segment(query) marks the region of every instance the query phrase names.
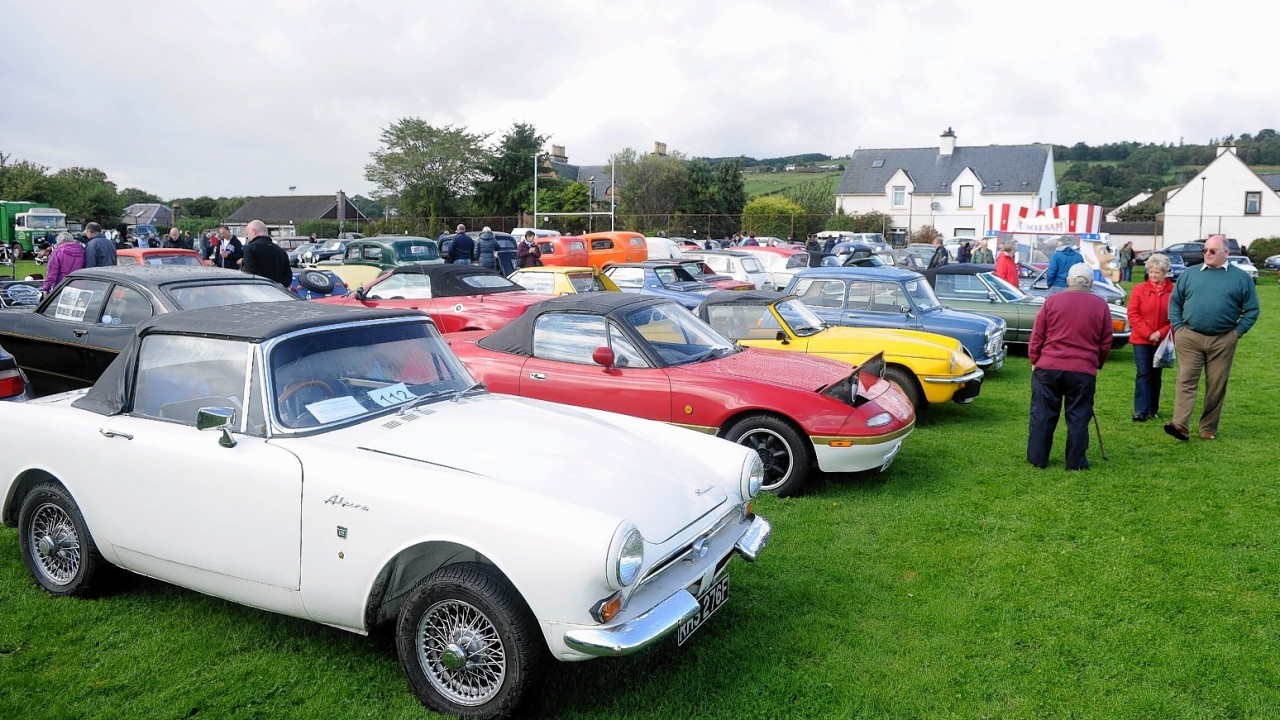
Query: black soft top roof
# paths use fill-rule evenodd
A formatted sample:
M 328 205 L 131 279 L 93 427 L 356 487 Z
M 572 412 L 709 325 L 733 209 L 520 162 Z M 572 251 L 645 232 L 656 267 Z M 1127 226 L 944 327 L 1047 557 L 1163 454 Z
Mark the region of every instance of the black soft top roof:
M 106 266 L 82 269 L 71 273 L 71 277 L 90 277 L 101 278 L 117 281 L 130 281 L 157 286 L 174 282 L 199 281 L 228 281 L 273 283 L 269 280 L 230 269 L 193 265 L 132 265 Z
M 533 329 L 539 317 L 551 312 L 573 312 L 617 318 L 638 308 L 655 305 L 672 304 L 682 307 L 673 300 L 659 297 L 617 292 L 593 292 L 567 295 L 544 301 L 533 305 L 520 316 L 477 342 L 482 347 L 495 351 L 532 357 L 532 341 Z
M 961 263 L 950 263 L 934 268 L 920 271 L 929 281 L 933 285 L 934 279 L 937 275 L 969 275 L 990 272 L 994 272 L 995 266 L 991 264 Z
M 254 343 L 293 332 L 328 325 L 393 318 L 430 322 L 430 318 L 417 311 L 393 309 L 370 309 L 300 301 L 249 303 L 162 314 L 138 326 L 132 343 L 121 352 L 87 393 L 71 404 L 75 407 L 104 415 L 120 414 L 128 408 L 142 338 L 154 334 L 173 334 L 241 340 Z
M 433 264 L 414 264 L 395 267 L 391 274 L 417 274 L 429 276 L 431 286 L 432 297 L 450 297 L 526 290 L 522 287 L 510 281 L 511 287 L 502 286 L 496 287 L 476 287 L 466 282 L 466 278 L 481 275 L 505 277 L 501 274 L 478 265 Z

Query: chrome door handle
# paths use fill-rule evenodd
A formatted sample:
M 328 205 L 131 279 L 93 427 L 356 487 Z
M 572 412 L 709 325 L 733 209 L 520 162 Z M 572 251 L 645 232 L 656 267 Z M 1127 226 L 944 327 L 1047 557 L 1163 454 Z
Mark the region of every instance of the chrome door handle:
M 78 338 L 82 337 L 88 333 L 88 329 L 77 329 L 73 331 L 74 336 Z
M 544 373 L 540 372 L 529 372 L 529 377 L 534 380 L 546 380 L 548 376 Z
M 128 440 L 133 440 L 133 434 L 110 430 L 105 428 L 100 428 L 99 430 L 100 434 L 108 438 L 115 437 L 121 437 Z

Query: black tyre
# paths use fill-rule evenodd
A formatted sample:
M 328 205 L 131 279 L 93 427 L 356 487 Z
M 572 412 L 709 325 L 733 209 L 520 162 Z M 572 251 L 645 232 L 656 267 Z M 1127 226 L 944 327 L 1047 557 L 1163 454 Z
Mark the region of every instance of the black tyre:
M 24 252 L 22 245 L 15 241 L 10 246 L 10 250 L 11 260 L 15 263 L 23 258 Z
M 917 414 L 923 411 L 928 405 L 922 390 L 914 376 L 907 370 L 897 367 L 886 367 L 883 378 L 897 386 L 912 404 Z
M 544 661 L 545 645 L 537 623 L 510 583 L 491 566 L 467 563 L 446 566 L 421 581 L 402 605 L 397 621 L 396 640 L 398 656 L 417 697 L 428 707 L 439 712 L 477 720 L 511 716 L 538 682 Z
M 106 562 L 99 553 L 78 507 L 65 488 L 55 482 L 46 482 L 33 489 L 24 500 L 19 514 L 19 541 L 22 557 L 31 576 L 39 586 L 53 595 L 82 597 L 90 595 L 106 569 Z
M 756 450 L 764 464 L 765 477 L 761 489 L 785 498 L 799 492 L 807 482 L 814 462 L 810 441 L 788 423 L 778 417 L 760 414 L 746 417 L 732 425 L 725 435 L 726 439 Z
M 334 288 L 334 282 L 330 277 L 321 271 L 311 270 L 307 270 L 300 273 L 298 277 L 299 283 L 305 288 L 314 292 L 322 294 L 328 294 L 332 292 Z

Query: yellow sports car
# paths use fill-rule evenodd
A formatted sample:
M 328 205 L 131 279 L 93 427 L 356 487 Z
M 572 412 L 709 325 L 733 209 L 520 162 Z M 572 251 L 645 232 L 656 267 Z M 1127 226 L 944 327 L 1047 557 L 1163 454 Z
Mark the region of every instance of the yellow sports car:
M 712 292 L 696 311 L 701 318 L 726 337 L 747 346 L 809 353 L 858 365 L 883 350 L 886 366 L 884 378 L 899 386 L 919 412 L 931 403 L 969 403 L 979 394 L 984 373 L 956 339 L 938 334 L 911 330 L 857 328 L 828 326 L 806 305 L 794 296 L 767 291 Z
M 518 268 L 507 277 L 530 291 L 559 295 L 603 291 L 620 292 L 618 286 L 595 267 L 549 266 Z

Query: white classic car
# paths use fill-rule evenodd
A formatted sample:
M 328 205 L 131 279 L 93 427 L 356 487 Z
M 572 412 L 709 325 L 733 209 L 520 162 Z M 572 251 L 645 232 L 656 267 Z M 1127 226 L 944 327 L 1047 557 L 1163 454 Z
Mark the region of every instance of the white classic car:
M 263 303 L 162 315 L 138 327 L 135 339 L 92 388 L 0 407 L 3 522 L 18 528 L 20 552 L 35 583 L 53 595 L 83 596 L 98 590 L 105 563 L 237 602 L 362 633 L 394 620 L 399 658 L 417 696 L 433 710 L 478 718 L 510 716 L 537 680 L 544 656 L 568 661 L 632 653 L 674 634 L 681 643 L 727 599 L 726 563 L 735 554 L 753 561 L 769 539 L 770 527 L 750 506 L 764 475 L 759 456 L 745 447 L 689 430 L 620 415 L 488 393 L 469 375 L 425 316 L 411 311 L 357 309 L 308 303 Z

